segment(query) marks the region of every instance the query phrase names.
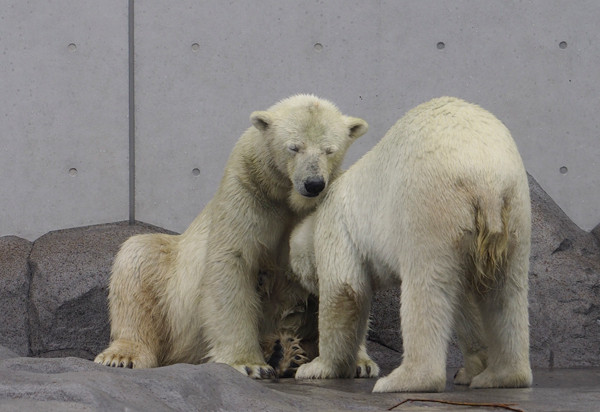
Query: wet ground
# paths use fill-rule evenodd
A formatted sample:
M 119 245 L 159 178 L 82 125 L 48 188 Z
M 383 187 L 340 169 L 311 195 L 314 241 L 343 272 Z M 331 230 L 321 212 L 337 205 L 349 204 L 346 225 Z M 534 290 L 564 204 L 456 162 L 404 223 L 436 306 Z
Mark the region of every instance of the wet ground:
M 600 369 L 572 369 L 534 370 L 534 384 L 532 388 L 520 389 L 482 389 L 472 390 L 463 386 L 455 386 L 451 383 L 455 368 L 448 371 L 448 384 L 444 393 L 416 393 L 406 394 L 400 393 L 376 394 L 370 393 L 376 379 L 295 381 L 291 379 L 265 385 L 274 391 L 309 399 L 313 405 L 321 400 L 325 410 L 353 410 L 376 411 L 386 410 L 403 411 L 493 411 L 497 410 L 532 411 L 583 411 L 588 412 L 600 411 Z

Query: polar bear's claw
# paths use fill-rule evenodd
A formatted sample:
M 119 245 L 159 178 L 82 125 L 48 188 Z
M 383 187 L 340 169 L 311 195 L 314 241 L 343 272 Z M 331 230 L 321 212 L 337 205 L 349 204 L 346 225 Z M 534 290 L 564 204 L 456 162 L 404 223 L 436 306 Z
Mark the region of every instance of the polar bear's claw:
M 266 365 L 232 365 L 235 369 L 251 378 L 256 379 L 276 379 L 276 375 L 274 370 L 271 366 L 264 364 Z
M 377 364 L 371 360 L 368 362 L 361 363 L 360 360 L 357 364 L 355 378 L 373 378 L 378 377 L 379 373 L 379 368 Z
M 363 344 L 359 350 L 356 366 L 356 371 L 355 378 L 374 378 L 379 376 L 380 369 L 376 363 L 369 356 L 366 351 L 366 348 Z
M 113 367 L 130 368 L 130 369 L 134 367 L 134 360 L 128 357 L 123 357 L 116 354 L 106 354 L 102 353 L 96 357 L 95 362 L 106 366 Z
M 110 344 L 110 346 L 96 357 L 94 362 L 107 366 L 125 368 L 150 368 L 158 366 L 156 355 L 146 346 L 137 342 L 122 339 L 118 339 Z
M 286 334 L 273 336 L 263 344 L 265 358 L 268 364 L 273 367 L 277 376 L 281 378 L 293 378 L 299 366 L 309 362 L 310 360 L 309 356 L 302 346 L 299 338 Z

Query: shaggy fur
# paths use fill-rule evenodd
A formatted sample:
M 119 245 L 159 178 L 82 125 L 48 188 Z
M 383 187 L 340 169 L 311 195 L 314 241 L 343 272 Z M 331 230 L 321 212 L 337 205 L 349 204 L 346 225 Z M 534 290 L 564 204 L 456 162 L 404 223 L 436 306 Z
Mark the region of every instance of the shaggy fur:
M 354 140 L 366 132 L 367 124 L 361 119 L 344 116 L 331 102 L 309 95 L 297 95 L 282 101 L 265 111 L 253 112 L 250 118 L 253 126 L 244 133 L 232 151 L 217 193 L 185 232 L 177 236 L 153 234 L 132 237 L 123 245 L 114 262 L 109 289 L 109 304 L 111 324 L 111 345 L 97 357 L 96 362 L 107 365 L 145 368 L 182 362 L 197 363 L 208 361 L 227 363 L 242 373 L 257 378 L 274 377 L 274 369 L 266 363 L 260 343 L 260 328 L 273 313 L 263 313 L 261 298 L 257 290 L 259 270 L 286 266 L 278 258 L 287 256 L 287 240 L 294 224 L 318 205 L 338 172 L 347 149 Z
M 432 100 L 413 109 L 397 122 L 379 143 L 333 184 L 323 203 L 291 236 L 291 266 L 302 284 L 319 294 L 319 357 L 297 369 L 296 379 L 349 377 L 367 327 L 371 298 L 376 289 L 401 282 L 401 312 L 404 353 L 402 364 L 386 377 L 378 379 L 374 392 L 411 391 L 441 391 L 445 388 L 447 344 L 454 324 L 466 364 L 454 381 L 476 388 L 531 386 L 532 376 L 529 362 L 528 307 L 527 303 L 531 220 L 529 192 L 526 174 L 516 146 L 506 127 L 487 111 L 458 99 L 446 97 Z

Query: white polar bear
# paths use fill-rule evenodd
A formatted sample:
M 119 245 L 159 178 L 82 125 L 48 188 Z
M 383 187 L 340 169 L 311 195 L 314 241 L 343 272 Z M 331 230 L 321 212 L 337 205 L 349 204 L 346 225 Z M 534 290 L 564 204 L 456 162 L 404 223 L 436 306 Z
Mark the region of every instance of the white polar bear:
M 143 368 L 172 364 L 177 362 L 198 363 L 208 361 L 225 363 L 254 378 L 273 377 L 273 368 L 266 364 L 260 345 L 260 331 L 267 333 L 261 325 L 277 323 L 265 321 L 262 311 L 261 299 L 257 290 L 260 270 L 276 269 L 279 255 L 287 256 L 288 237 L 293 226 L 320 203 L 331 181 L 338 173 L 345 153 L 350 144 L 367 131 L 367 124 L 361 119 L 345 116 L 330 102 L 311 95 L 297 95 L 279 102 L 266 111 L 253 112 L 251 116 L 253 126 L 244 133 L 232 151 L 217 193 L 185 232 L 177 236 L 158 234 L 134 236 L 125 242 L 115 259 L 109 286 L 109 304 L 111 324 L 111 345 L 97 357 L 96 362 L 113 366 Z
M 290 242 L 292 267 L 305 286 L 319 292 L 319 357 L 297 369 L 296 379 L 351 377 L 357 350 L 366 332 L 372 293 L 376 289 L 401 280 L 401 325 L 404 350 L 403 363 L 388 376 L 378 379 L 374 392 L 410 391 L 441 391 L 445 389 L 447 344 L 454 324 L 465 360 L 465 367 L 456 375 L 455 384 L 469 384 L 473 388 L 531 386 L 532 376 L 529 360 L 528 311 L 528 276 L 531 218 L 528 184 L 525 170 L 516 146 L 506 127 L 489 112 L 456 98 L 445 97 L 432 100 L 413 109 L 400 119 L 376 146 L 333 183 L 321 207 L 294 231 Z

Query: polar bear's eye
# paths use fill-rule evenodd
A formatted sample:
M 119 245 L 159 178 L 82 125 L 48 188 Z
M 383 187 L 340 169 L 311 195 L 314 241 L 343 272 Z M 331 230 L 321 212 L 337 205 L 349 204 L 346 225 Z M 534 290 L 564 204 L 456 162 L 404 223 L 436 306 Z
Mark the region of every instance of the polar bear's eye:
M 335 149 L 331 147 L 327 147 L 329 148 L 325 148 L 324 151 L 326 155 L 330 155 L 334 153 L 335 151 Z
M 291 152 L 295 153 L 299 152 L 300 148 L 299 146 L 295 144 L 292 144 L 288 146 L 288 150 Z

